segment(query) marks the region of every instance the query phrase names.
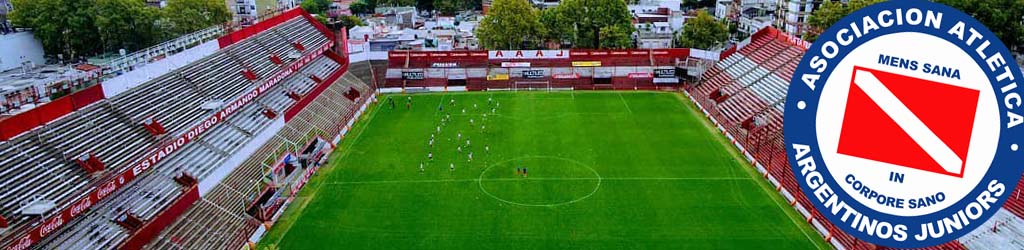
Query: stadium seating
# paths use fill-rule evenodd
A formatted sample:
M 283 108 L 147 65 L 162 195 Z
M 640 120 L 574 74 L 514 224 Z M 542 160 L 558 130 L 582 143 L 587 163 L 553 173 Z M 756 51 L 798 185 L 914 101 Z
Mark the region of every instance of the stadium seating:
M 1004 205 L 1004 208 L 1019 217 L 1024 218 L 1024 190 L 1021 189 L 1024 188 L 1024 177 L 1023 175 L 1014 192 L 1010 194 L 1010 197 Z
M 143 121 L 151 118 L 165 127 L 168 135 L 177 136 L 212 114 L 213 110 L 202 107 L 211 102 L 228 103 L 254 88 L 256 83 L 283 69 L 270 58 L 274 55 L 289 63 L 312 50 L 300 51 L 291 44 L 297 41 L 307 48 L 317 48 L 330 40 L 300 15 L 255 36 L 222 49 L 212 55 L 137 86 L 125 92 L 81 109 L 33 131 L 0 143 L 1 183 L 0 214 L 11 222 L 2 244 L 8 244 L 12 236 L 36 226 L 40 217 L 20 214 L 21 209 L 35 200 L 52 201 L 56 206 L 50 211 L 59 211 L 94 189 L 99 182 L 125 170 L 147 152 L 164 142 L 161 137 L 154 137 L 141 125 Z M 76 249 L 98 249 L 115 247 L 133 233 L 112 222 L 113 218 L 128 211 L 145 221 L 159 213 L 181 194 L 182 187 L 171 178 L 184 171 L 202 179 L 272 121 L 261 114 L 263 109 L 283 111 L 296 101 L 287 96 L 289 90 L 303 95 L 317 84 L 308 76 L 313 75 L 323 78 L 341 68 L 341 64 L 321 56 L 279 84 L 221 124 L 210 129 L 203 135 L 154 167 L 156 171 L 150 172 L 119 190 L 84 214 L 44 239 L 38 246 L 45 248 Z M 104 163 L 106 171 L 91 174 L 74 162 L 76 158 L 90 153 Z M 234 218 L 250 228 L 255 228 L 258 223 L 239 217 Z M 243 72 L 251 69 L 256 79 L 248 79 Z M 214 201 L 224 194 L 212 193 Z
M 109 220 L 127 209 L 144 219 L 152 217 L 180 193 L 180 186 L 170 178 L 176 173 L 186 172 L 201 180 L 234 153 L 256 133 L 272 121 L 261 114 L 262 105 L 246 105 L 238 114 L 231 117 L 225 124 L 212 129 L 196 143 L 188 145 L 180 151 L 178 156 L 158 165 L 157 178 L 146 178 L 135 183 L 124 191 L 128 194 L 119 195 L 110 202 L 100 206 L 96 211 L 106 211 L 108 214 L 96 213 L 105 226 L 89 227 L 76 226 L 79 231 L 61 235 L 58 240 L 66 239 L 70 242 L 88 242 L 81 239 L 88 238 L 95 239 L 95 246 L 101 247 L 109 241 L 127 238 L 128 234 L 120 230 L 106 230 L 107 227 L 119 228 Z M 276 110 L 282 110 L 295 101 L 284 95 L 286 88 L 296 88 L 308 90 L 315 84 L 305 74 L 325 75 L 339 69 L 340 65 L 325 57 L 321 57 L 302 69 L 300 74 L 293 75 L 264 96 L 259 97 L 257 102 Z M 233 211 L 245 211 L 240 202 L 222 203 L 223 208 Z M 207 201 L 216 201 L 231 193 L 214 192 L 207 196 Z M 228 222 L 239 222 L 243 225 L 256 223 L 242 219 Z M 65 241 L 54 241 L 55 246 L 64 245 Z
M 766 176 L 800 212 L 809 217 L 809 222 L 834 245 L 846 249 L 877 249 L 881 247 L 857 240 L 830 223 L 816 210 L 812 209 L 809 200 L 803 195 L 787 161 L 782 134 L 783 110 L 788 83 L 803 54 L 804 48 L 799 45 L 792 44 L 768 27 L 766 32 L 755 34 L 747 45 L 715 64 L 704 73 L 701 82 L 687 87 L 687 92 L 743 149 L 745 153 L 753 157 L 755 163 L 767 171 Z M 1024 198 L 1012 193 L 1002 212 L 987 224 L 992 230 L 979 229 L 960 239 L 930 249 L 962 249 L 966 247 L 981 249 L 994 249 L 1019 248 L 1024 244 L 1020 239 L 1024 238 L 1024 224 L 1020 218 L 1024 213 Z M 1024 188 L 1024 180 L 1017 185 Z
M 253 181 L 262 179 L 267 166 L 277 159 L 273 157 L 282 146 L 291 148 L 302 147 L 292 142 L 308 141 L 310 135 L 326 136 L 337 133 L 348 120 L 354 117 L 356 110 L 365 98 L 354 101 L 345 98 L 343 93 L 353 88 L 363 93 L 369 93 L 370 87 L 353 74 L 347 73 L 336 83 L 327 88 L 322 95 L 286 124 L 273 138 L 262 146 L 214 188 L 204 201 L 196 205 L 171 226 L 161 234 L 159 238 L 146 247 L 153 249 L 185 249 L 208 248 L 221 249 L 225 246 L 239 246 L 247 240 L 248 234 L 225 237 L 206 237 L 212 233 L 239 232 L 253 232 L 259 224 L 245 213 L 245 204 L 251 203 L 251 197 L 259 195 L 258 190 L 254 189 Z M 236 218 L 250 218 L 245 220 L 240 220 Z
M 730 68 L 741 60 L 741 57 L 737 56 L 730 56 L 713 65 L 710 69 L 704 73 L 704 82 L 689 91 L 701 104 L 706 106 L 712 104 L 708 97 L 712 95 L 714 92 L 718 92 L 720 87 L 735 81 L 734 80 L 729 73 L 725 73 L 724 68 Z
M 983 225 L 977 229 L 960 238 L 960 242 L 969 249 L 1020 249 L 1024 248 L 1024 237 L 1020 237 L 1024 232 L 1024 225 L 1017 215 L 1010 213 L 1005 209 L 998 212 Z

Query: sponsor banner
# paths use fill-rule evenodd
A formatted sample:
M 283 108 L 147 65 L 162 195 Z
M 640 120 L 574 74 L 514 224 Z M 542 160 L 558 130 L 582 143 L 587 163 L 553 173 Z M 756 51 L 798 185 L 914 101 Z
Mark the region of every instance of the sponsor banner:
M 679 83 L 679 79 L 677 78 L 653 78 L 653 83 L 658 84 L 675 84 Z
M 185 145 L 216 125 L 224 121 L 230 116 L 283 80 L 328 50 L 334 43 L 325 43 L 324 45 L 294 62 L 286 68 L 282 69 L 251 91 L 236 99 L 214 114 L 171 141 L 164 144 L 115 178 L 99 185 L 96 189 L 80 200 L 73 202 L 71 206 L 58 214 L 41 222 L 39 226 L 14 241 L 11 245 L 7 246 L 4 250 L 23 250 L 28 249 L 50 234 L 63 227 L 67 223 L 86 212 L 90 208 L 116 191 L 123 187 L 167 157 L 179 150 Z
M 653 78 L 653 76 L 651 73 L 641 72 L 635 72 L 631 73 L 628 73 L 627 76 L 629 78 Z
M 531 67 L 531 63 L 527 62 L 502 62 L 501 65 L 501 67 L 506 68 L 526 68 Z
M 389 51 L 389 57 L 403 57 L 407 56 L 414 57 L 424 57 L 447 58 L 457 60 L 477 59 L 481 59 L 487 56 L 487 51 L 432 51 L 428 52 L 424 51 L 397 51 Z
M 533 70 L 525 70 L 522 72 L 522 76 L 527 79 L 537 79 L 544 78 L 545 76 L 544 71 L 535 69 Z
M 446 73 L 447 69 L 435 68 L 428 68 L 423 70 L 426 78 L 445 78 Z
M 424 80 L 425 76 L 424 72 L 402 72 L 402 79 L 405 80 Z
M 675 69 L 673 68 L 668 68 L 666 69 L 654 69 L 654 77 L 659 78 L 675 78 Z
M 509 74 L 497 74 L 493 75 L 489 75 L 487 76 L 487 80 L 491 81 L 500 80 L 509 80 Z
M 554 79 L 577 79 L 579 78 L 579 74 L 575 73 L 555 73 L 557 74 L 553 74 L 552 77 Z
M 776 32 L 780 34 L 785 38 L 784 40 L 789 43 L 803 48 L 805 49 L 809 49 L 811 47 L 811 43 L 803 40 L 799 37 L 793 36 L 785 32 L 778 32 L 776 29 Z
M 508 59 L 512 60 L 519 59 L 569 59 L 569 50 L 497 50 L 488 52 L 488 58 L 492 60 L 504 60 Z
M 436 68 L 455 68 L 459 67 L 457 62 L 436 62 L 431 64 L 431 67 Z
M 394 50 L 392 51 L 388 51 L 388 55 L 390 59 L 390 57 L 401 58 L 407 57 L 409 55 L 409 51 L 402 51 Z
M 602 67 L 600 68 L 595 68 L 594 72 L 593 73 L 593 78 L 612 78 L 614 69 L 610 67 Z
M 688 57 L 690 57 L 691 51 L 693 49 L 685 48 L 669 48 L 665 49 L 655 49 L 651 51 L 652 56 L 656 58 L 679 59 L 684 60 Z M 718 60 L 718 57 L 715 57 L 714 60 Z
M 1024 171 L 1024 119 L 1021 99 L 1024 89 L 1018 86 L 1019 79 L 1024 79 L 1010 52 L 994 34 L 971 16 L 942 4 L 916 0 L 880 2 L 853 12 L 822 33 L 803 57 L 791 80 L 785 106 L 784 135 L 788 161 L 801 189 L 811 205 L 836 227 L 861 240 L 877 245 L 895 248 L 927 248 L 953 241 L 974 230 L 989 220 L 1012 195 Z M 788 41 L 798 45 L 802 42 L 788 37 Z
M 601 62 L 599 61 L 573 61 L 572 64 L 573 67 L 599 67 L 601 66 Z
M 463 80 L 467 79 L 467 74 L 466 76 L 465 72 L 449 72 L 448 76 L 447 74 L 447 79 L 452 80 Z
M 617 57 L 634 55 L 635 56 L 648 56 L 648 50 L 632 50 L 634 51 L 626 50 L 581 50 L 579 51 L 572 51 L 571 54 L 573 56 L 579 56 L 584 57 L 588 56 L 593 57 L 598 57 L 615 56 Z

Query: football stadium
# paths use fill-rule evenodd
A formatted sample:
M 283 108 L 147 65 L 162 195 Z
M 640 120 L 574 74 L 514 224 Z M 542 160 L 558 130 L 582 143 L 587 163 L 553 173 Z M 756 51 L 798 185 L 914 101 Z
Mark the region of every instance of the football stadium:
M 363 34 L 365 28 L 340 28 L 322 24 L 320 15 L 295 6 L 244 19 L 245 26 L 214 26 L 138 52 L 126 53 L 106 64 L 73 67 L 80 71 L 117 72 L 64 81 L 69 87 L 22 90 L 44 77 L 22 62 L 5 88 L 0 127 L 0 247 L 11 250 L 34 249 L 890 249 L 858 239 L 824 217 L 801 190 L 801 181 L 788 161 L 783 132 L 787 91 L 798 66 L 812 44 L 782 27 L 766 25 L 750 29 L 749 35 L 717 50 L 672 47 L 650 48 L 421 49 L 409 33 Z M 929 249 L 1024 249 L 1024 179 L 997 213 L 982 225 L 958 239 Z M 676 11 L 659 7 L 649 14 L 635 14 L 636 20 L 671 18 Z M 401 8 L 375 18 L 405 21 Z M 726 6 L 740 6 L 742 1 L 720 1 Z M 434 29 L 430 37 L 440 37 L 443 29 Z M 540 7 L 553 1 L 534 1 Z

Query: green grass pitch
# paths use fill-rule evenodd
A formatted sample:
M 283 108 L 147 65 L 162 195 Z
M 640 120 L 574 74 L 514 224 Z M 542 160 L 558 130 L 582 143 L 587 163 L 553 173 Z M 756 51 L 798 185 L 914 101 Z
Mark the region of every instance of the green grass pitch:
M 824 249 L 829 247 L 741 157 L 681 94 L 660 92 L 476 92 L 380 96 L 380 101 L 357 124 L 330 159 L 330 166 L 323 168 L 259 244 L 264 249 L 691 249 Z M 409 95 L 413 98 L 411 111 L 404 106 Z M 516 167 L 526 167 L 528 176 L 517 173 Z M 386 98 L 395 99 L 395 109 L 390 108 Z M 436 134 L 433 147 L 427 144 L 432 133 Z M 452 118 L 440 125 L 447 113 Z

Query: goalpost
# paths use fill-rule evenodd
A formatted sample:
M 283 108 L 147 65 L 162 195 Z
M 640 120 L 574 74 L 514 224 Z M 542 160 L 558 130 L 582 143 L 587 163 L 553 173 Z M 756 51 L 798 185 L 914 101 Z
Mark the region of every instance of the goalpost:
M 549 81 L 515 81 L 513 88 L 514 91 L 518 91 L 522 90 L 526 91 L 537 90 L 552 91 L 551 86 Z

